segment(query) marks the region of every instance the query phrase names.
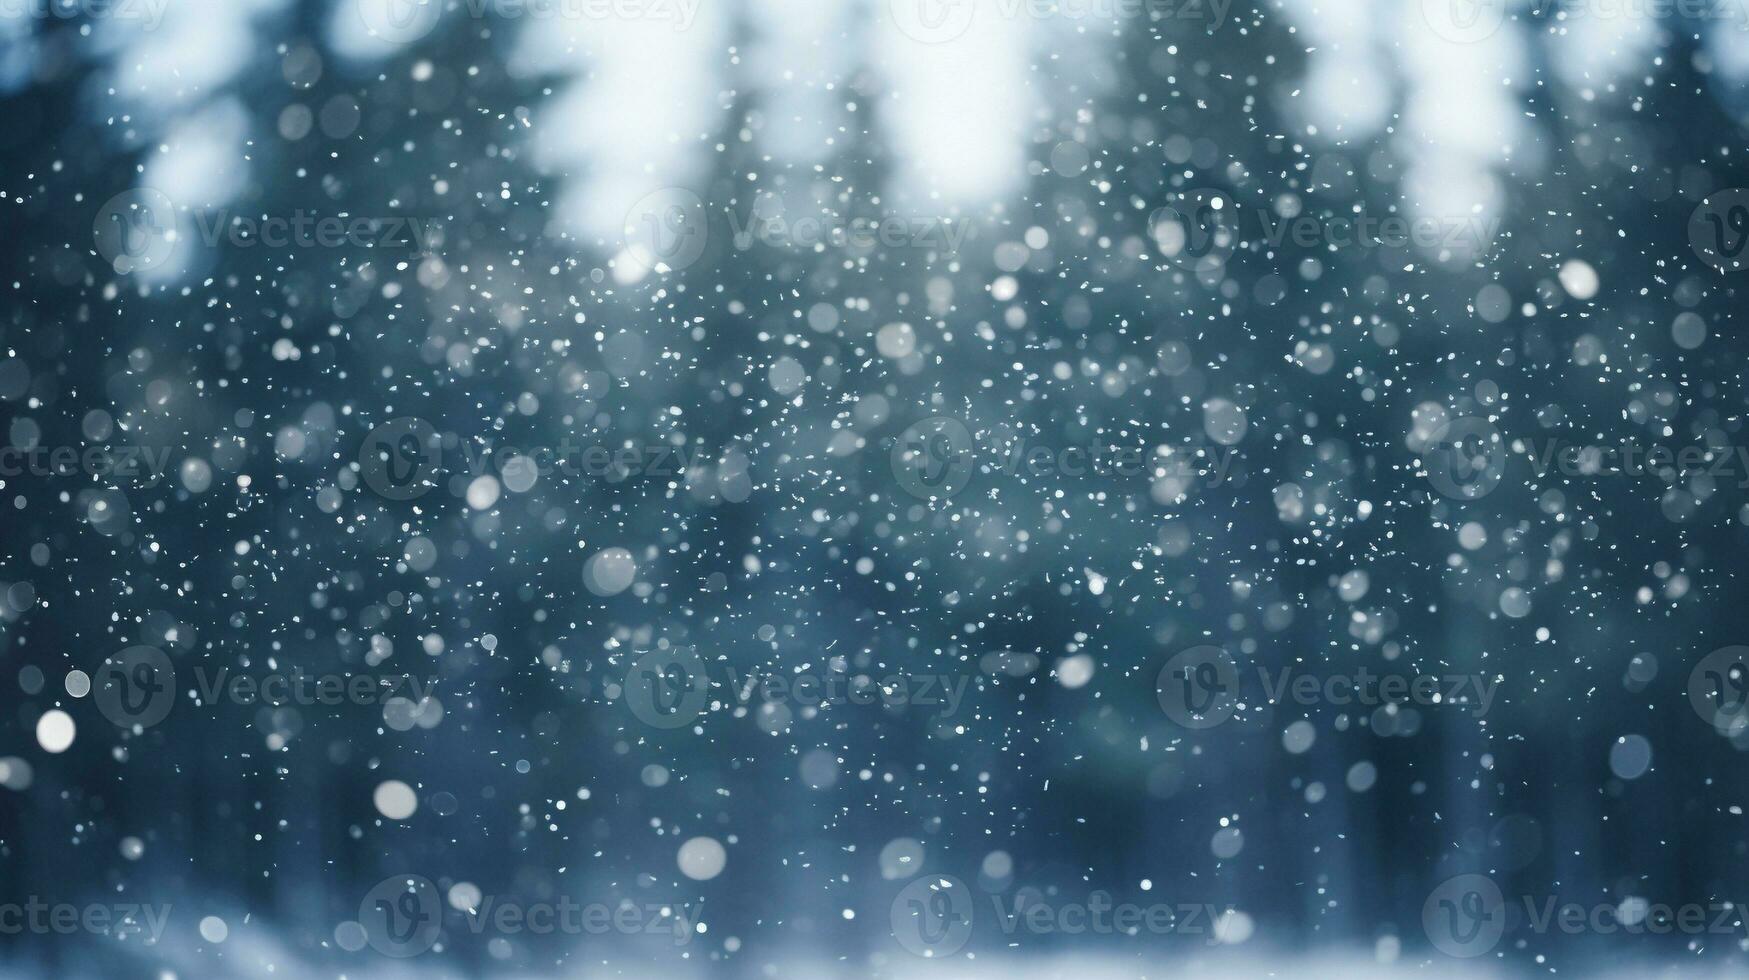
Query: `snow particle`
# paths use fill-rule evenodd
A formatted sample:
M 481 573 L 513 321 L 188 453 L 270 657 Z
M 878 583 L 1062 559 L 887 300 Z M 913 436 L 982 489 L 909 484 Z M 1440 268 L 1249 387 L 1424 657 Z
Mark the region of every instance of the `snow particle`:
M 677 853 L 677 863 L 680 871 L 688 878 L 700 881 L 710 880 L 721 874 L 726 864 L 726 851 L 720 843 L 712 837 L 693 837 L 683 843 Z

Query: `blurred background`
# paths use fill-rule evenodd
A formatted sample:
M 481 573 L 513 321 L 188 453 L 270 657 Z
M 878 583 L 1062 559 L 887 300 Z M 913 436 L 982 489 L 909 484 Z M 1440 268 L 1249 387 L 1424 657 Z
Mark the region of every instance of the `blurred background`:
M 1749 957 L 1743 572 L 1749 513 L 1742 318 L 1749 216 L 1749 12 L 1740 0 L 871 0 L 0 0 L 0 502 L 0 972 L 17 977 L 755 977 L 1735 976 Z

